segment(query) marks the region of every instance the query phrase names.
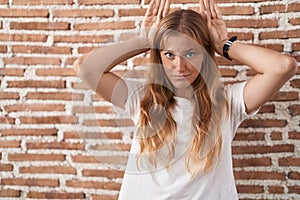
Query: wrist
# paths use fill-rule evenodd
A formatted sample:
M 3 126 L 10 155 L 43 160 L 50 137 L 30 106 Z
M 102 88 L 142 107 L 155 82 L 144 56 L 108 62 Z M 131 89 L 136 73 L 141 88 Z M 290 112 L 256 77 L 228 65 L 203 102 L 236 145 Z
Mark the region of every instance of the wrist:
M 232 45 L 237 39 L 237 36 L 235 36 L 231 37 L 231 38 L 227 40 L 223 46 L 223 50 L 222 53 L 223 51 L 223 56 L 229 60 L 233 60 L 229 57 L 229 52 Z

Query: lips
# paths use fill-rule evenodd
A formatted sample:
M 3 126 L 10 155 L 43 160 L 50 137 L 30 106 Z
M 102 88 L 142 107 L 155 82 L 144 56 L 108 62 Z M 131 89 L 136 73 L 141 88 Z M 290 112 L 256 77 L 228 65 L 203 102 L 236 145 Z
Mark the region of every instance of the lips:
M 179 79 L 185 79 L 191 75 L 192 74 L 180 74 L 178 75 L 173 75 L 174 78 Z

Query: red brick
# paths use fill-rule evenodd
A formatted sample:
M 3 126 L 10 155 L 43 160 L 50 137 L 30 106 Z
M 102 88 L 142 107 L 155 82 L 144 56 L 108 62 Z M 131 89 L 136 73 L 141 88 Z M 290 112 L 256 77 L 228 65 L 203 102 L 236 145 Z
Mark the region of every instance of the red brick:
M 136 8 L 132 8 L 130 9 L 119 9 L 118 15 L 119 17 L 134 16 L 144 16 L 146 12 L 146 9 Z
M 94 145 L 91 145 L 90 148 L 91 150 L 104 151 L 128 151 L 130 150 L 130 146 L 132 145 L 129 144 L 98 144 Z
M 292 50 L 295 51 L 299 51 L 300 49 L 300 43 L 293 43 L 292 46 Z
M 300 88 L 300 79 L 293 79 L 295 80 L 291 80 L 290 83 L 291 87 L 296 88 Z
M 12 68 L 0 68 L 0 76 L 23 76 L 25 71 L 24 69 Z
M 261 166 L 270 166 L 272 165 L 272 161 L 271 158 L 267 157 L 263 157 L 261 158 L 249 158 L 237 159 L 233 159 L 233 166 L 236 167 L 244 167 Z
M 0 143 L 0 148 L 19 148 L 21 144 L 21 142 L 19 141 L 13 141 L 5 140 L 1 140 Z
M 76 168 L 72 167 L 62 166 L 45 166 L 39 167 L 32 166 L 28 167 L 20 167 L 19 170 L 20 173 L 28 173 L 33 174 L 37 173 L 50 174 L 76 174 Z
M 10 58 L 4 58 L 4 64 L 13 64 L 30 65 L 60 65 L 61 63 L 61 62 L 60 58 L 53 58 L 43 57 L 45 58 L 39 57 L 12 57 Z
M 290 113 L 291 113 L 292 116 L 295 116 L 300 114 L 300 105 L 290 105 L 288 108 Z
M 264 146 L 260 145 L 254 146 L 234 146 L 233 149 L 233 154 L 254 154 L 258 153 L 262 154 L 269 153 L 275 153 L 290 152 L 294 152 L 295 147 L 293 146 L 295 145 L 288 144 L 284 144 L 282 145 Z
M 26 186 L 41 186 L 39 187 L 45 186 L 52 187 L 59 186 L 59 180 L 55 179 L 37 179 L 39 178 L 34 179 L 30 178 L 32 179 L 14 178 L 2 178 L 1 183 L 1 185 L 9 185 Z
M 287 5 L 288 7 L 287 11 L 290 12 L 299 12 L 300 10 L 300 3 L 290 3 Z
M 291 179 L 300 180 L 300 173 L 298 172 L 292 171 L 288 173 L 288 178 Z
M 33 80 L 27 80 L 23 81 L 7 81 L 9 89 L 10 88 L 65 88 L 66 86 L 66 82 L 61 80 L 56 81 L 56 80 L 47 81 Z
M 249 180 L 253 179 L 262 180 L 260 179 L 267 180 L 279 180 L 283 181 L 286 180 L 286 176 L 285 173 L 273 172 L 265 172 L 249 171 L 235 171 L 234 174 L 235 179 L 239 180 L 240 179 L 244 179 Z
M 31 46 L 25 45 L 27 46 L 22 45 L 18 45 L 16 46 L 12 46 L 12 52 L 15 53 L 24 53 L 41 54 L 71 54 L 72 52 L 72 48 L 68 47 L 63 47 L 53 46 L 49 47 L 45 46 Z
M 65 161 L 66 159 L 65 155 L 57 154 L 9 154 L 8 157 L 8 161 L 42 161 L 51 161 L 49 162 L 58 161 Z
M 96 163 L 113 164 L 126 164 L 128 159 L 127 157 L 123 156 L 85 156 L 80 155 L 76 156 L 72 156 L 72 158 L 73 162 L 78 163 Z
M 118 195 L 100 195 L 92 194 L 91 197 L 92 195 L 92 200 L 118 200 Z
M 110 139 L 117 140 L 117 139 L 121 140 L 122 138 L 122 133 L 118 132 L 107 132 L 103 133 L 99 132 L 65 132 L 64 135 L 64 139 L 80 139 L 78 138 L 87 139 L 104 139 L 108 140 Z
M 277 12 L 281 13 L 286 11 L 286 5 L 280 4 L 276 5 L 262 5 L 260 8 L 260 14 L 264 14 L 277 13 Z
M 52 1 L 42 0 L 37 1 L 35 0 L 14 0 L 13 3 L 13 5 L 70 5 L 74 2 L 71 0 L 50 0 Z
M 54 36 L 54 43 L 100 43 L 113 42 L 114 38 L 113 35 L 97 35 L 93 36 L 87 35 L 76 35 L 64 36 L 58 35 L 60 36 Z
M 95 5 L 112 4 L 126 4 L 124 5 L 129 4 L 140 4 L 140 0 L 116 0 L 112 1 L 110 0 L 78 0 L 79 5 L 80 4 L 87 5 Z
M 121 183 L 110 182 L 106 182 L 92 181 L 88 181 L 72 180 L 68 180 L 66 181 L 66 185 L 67 187 L 82 188 L 93 188 L 97 189 L 112 190 L 120 190 Z
M 72 88 L 77 89 L 83 89 L 87 90 L 90 88 L 83 82 L 76 82 L 72 83 Z
M 298 92 L 279 92 L 276 94 L 269 100 L 271 101 L 289 101 L 298 100 Z
M 238 73 L 238 71 L 234 69 L 225 68 L 221 68 L 219 69 L 222 77 L 236 77 L 236 76 Z
M 11 22 L 10 24 L 10 28 L 12 29 L 23 30 L 70 30 L 70 24 L 65 22 Z
M 19 93 L 13 92 L 0 92 L 0 98 L 1 100 L 6 99 L 11 99 L 9 100 L 15 99 L 16 100 L 20 98 Z
M 114 113 L 113 110 L 114 109 L 110 106 L 74 106 L 72 109 L 72 113 L 105 113 L 110 114 Z
M 15 118 L 9 117 L 1 117 L 0 115 L 0 124 L 14 124 L 15 122 Z
M 36 69 L 36 75 L 39 76 L 76 76 L 76 74 L 72 68 L 52 68 L 50 69 Z
M 282 133 L 280 132 L 271 132 L 271 135 L 270 136 L 272 140 L 282 140 Z
M 290 194 L 291 193 L 300 194 L 300 186 L 296 185 L 297 186 L 288 186 L 288 190 Z
M 123 178 L 124 174 L 124 172 L 123 171 L 111 170 L 82 170 L 82 176 L 91 177 L 98 177 L 115 178 Z
M 12 41 L 16 42 L 17 41 L 21 41 L 26 42 L 24 41 L 41 42 L 46 42 L 47 40 L 47 36 L 42 34 L 0 34 L 0 41 Z
M 291 139 L 300 140 L 300 132 L 296 132 L 292 131 L 288 133 L 288 138 Z
M 300 18 L 292 18 L 294 19 L 290 19 L 289 22 L 291 24 L 295 26 L 298 25 L 300 25 Z
M 8 3 L 8 0 L 0 0 L 0 4 L 5 5 L 9 4 Z
M 275 105 L 271 104 L 273 105 L 266 105 L 268 104 L 264 105 L 260 108 L 259 113 L 274 113 L 275 111 Z
M 234 138 L 234 140 L 243 140 L 250 141 L 261 140 L 265 140 L 265 133 L 263 132 L 255 132 L 245 133 L 237 132 Z
M 288 157 L 290 158 L 281 158 L 278 160 L 278 164 L 281 166 L 300 166 L 300 158 L 294 158 Z
M 263 193 L 264 191 L 263 186 L 249 185 L 237 185 L 237 190 L 239 194 L 242 193 L 254 194 Z
M 287 121 L 285 120 L 281 120 L 265 119 L 250 119 L 246 120 L 239 126 L 244 128 L 249 127 L 280 127 L 285 127 L 287 125 Z
M 95 47 L 80 47 L 79 46 L 78 51 L 80 54 L 84 54 L 89 52 L 97 48 Z
M 282 39 L 295 38 L 299 37 L 300 31 L 300 30 L 296 29 L 297 30 L 278 31 L 274 31 L 264 32 L 259 33 L 259 36 L 258 36 L 260 40 L 269 39 Z
M 21 192 L 20 190 L 4 189 L 1 188 L 0 191 L 0 197 L 21 197 Z
M 109 30 L 126 29 L 131 29 L 135 28 L 135 22 L 133 21 L 123 21 L 121 22 L 111 22 L 93 23 L 87 23 L 75 24 L 74 27 L 75 30 Z
M 133 122 L 131 121 L 133 120 L 127 119 L 102 119 L 100 120 L 85 120 L 83 121 L 83 125 L 88 126 L 115 126 L 113 127 L 122 126 L 134 126 Z
M 84 144 L 75 143 L 59 142 L 35 142 L 33 143 L 26 143 L 27 149 L 56 149 L 73 150 L 84 150 Z
M 83 100 L 84 96 L 83 94 L 75 94 L 67 92 L 28 92 L 27 96 L 26 97 L 27 99 L 31 99 L 48 100 Z
M 20 122 L 23 124 L 74 124 L 78 122 L 78 121 L 77 117 L 73 116 L 52 116 L 34 117 L 29 116 L 27 117 L 20 117 Z
M 61 104 L 14 104 L 16 105 L 11 105 L 5 106 L 5 110 L 8 112 L 16 112 L 25 111 L 29 112 L 36 111 L 65 111 L 65 105 Z
M 6 45 L 0 45 L 0 53 L 6 53 L 7 52 L 7 48 Z
M 7 171 L 13 171 L 13 165 L 11 164 L 0 164 L 0 172 Z M 1 198 L 1 194 L 0 196 Z
M 238 20 L 227 20 L 225 21 L 228 28 L 276 28 L 280 25 L 278 25 L 278 21 L 274 19 L 262 19 L 258 20 L 250 19 L 249 20 L 245 19 L 242 19 Z
M 48 10 L 42 9 L 12 9 L 7 8 L 3 9 L 0 9 L 0 17 L 9 17 L 13 18 L 22 17 L 48 17 L 49 15 L 49 14 Z
M 54 129 L 17 129 L 14 128 L 10 129 L 4 129 L 0 130 L 2 136 L 57 136 L 57 134 L 58 130 L 53 128 Z
M 64 9 L 62 10 L 53 10 L 53 17 L 75 17 L 79 18 L 84 17 L 113 17 L 114 15 L 114 10 L 112 9 L 74 9 L 66 10 L 68 9 Z
M 86 197 L 84 193 L 80 192 L 81 193 L 62 192 L 48 192 L 50 191 L 44 192 L 37 192 L 29 191 L 27 194 L 27 198 L 40 199 L 86 199 Z
M 280 186 L 273 185 L 269 186 L 268 187 L 268 192 L 272 194 L 283 194 L 284 192 L 284 187 Z

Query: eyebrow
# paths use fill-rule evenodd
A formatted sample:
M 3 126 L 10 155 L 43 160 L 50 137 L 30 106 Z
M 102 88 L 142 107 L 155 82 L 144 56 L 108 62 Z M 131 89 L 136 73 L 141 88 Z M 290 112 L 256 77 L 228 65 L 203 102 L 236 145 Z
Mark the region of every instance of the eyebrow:
M 187 50 L 182 51 L 182 53 L 191 52 L 191 51 L 195 51 L 196 50 L 192 48 Z M 174 53 L 176 51 L 164 49 L 162 51 Z

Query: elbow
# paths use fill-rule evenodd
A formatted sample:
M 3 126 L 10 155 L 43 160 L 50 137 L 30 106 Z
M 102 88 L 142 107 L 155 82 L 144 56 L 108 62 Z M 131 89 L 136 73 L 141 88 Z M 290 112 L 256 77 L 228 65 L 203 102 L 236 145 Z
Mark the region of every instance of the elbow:
M 86 55 L 82 56 L 75 60 L 73 64 L 73 69 L 77 76 L 81 78 L 84 78 L 84 74 L 86 73 L 84 67 L 83 68 L 83 63 L 85 59 L 86 56 L 84 56 Z
M 293 58 L 288 56 L 287 55 L 284 59 L 279 71 L 279 74 L 283 76 L 288 80 L 289 79 L 297 73 L 298 69 L 298 65 L 297 61 Z

